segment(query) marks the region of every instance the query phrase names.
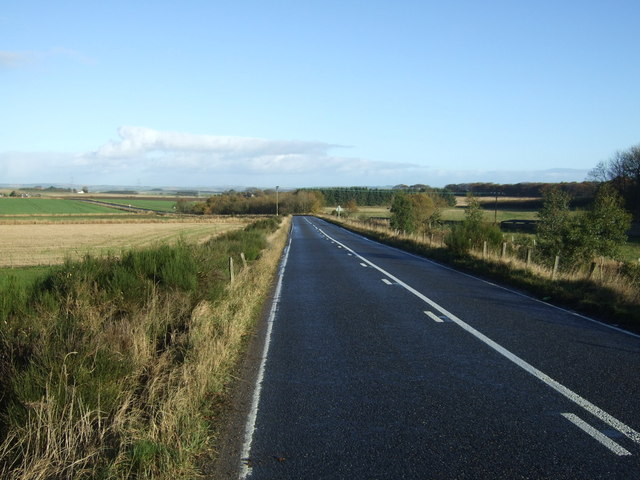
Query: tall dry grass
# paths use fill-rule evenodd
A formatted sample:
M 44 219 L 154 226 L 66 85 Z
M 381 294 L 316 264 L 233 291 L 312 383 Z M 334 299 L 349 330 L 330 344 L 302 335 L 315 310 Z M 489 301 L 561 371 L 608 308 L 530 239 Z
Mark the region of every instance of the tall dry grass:
M 22 479 L 190 479 L 199 477 L 195 460 L 212 446 L 209 418 L 214 412 L 212 398 L 223 393 L 246 336 L 256 318 L 265 299 L 288 232 L 288 220 L 266 241 L 267 229 L 251 227 L 203 245 L 183 245 L 112 260 L 86 259 L 82 266 L 70 263 L 38 287 L 36 303 L 22 310 L 10 304 L 5 311 L 6 321 L 0 333 L 4 352 L 0 358 L 5 394 L 0 403 L 1 412 L 0 477 Z M 245 250 L 250 264 L 238 273 L 231 285 L 223 269 L 229 254 L 235 255 Z M 140 285 L 133 293 L 125 291 L 132 275 Z M 206 259 L 220 253 L 217 266 Z M 194 287 L 188 274 L 193 270 L 198 282 Z

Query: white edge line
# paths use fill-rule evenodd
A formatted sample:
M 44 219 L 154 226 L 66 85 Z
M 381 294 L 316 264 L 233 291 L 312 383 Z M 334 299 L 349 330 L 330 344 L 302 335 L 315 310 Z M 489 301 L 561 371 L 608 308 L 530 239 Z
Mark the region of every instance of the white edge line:
M 561 415 L 568 420 L 617 455 L 622 456 L 632 455 L 630 452 L 593 427 L 576 415 L 569 413 L 562 413 Z
M 242 480 L 246 479 L 251 473 L 252 469 L 249 464 L 250 453 L 257 416 L 262 384 L 264 377 L 266 362 L 269 350 L 273 325 L 280 301 L 281 291 L 284 272 L 288 259 L 292 237 L 290 233 L 289 241 L 284 254 L 278 273 L 278 279 L 268 319 L 267 329 L 262 356 L 252 400 L 251 408 L 245 426 L 244 441 L 240 460 L 241 466 L 239 478 Z
M 352 252 L 357 257 L 379 271 L 441 313 L 457 324 L 462 328 L 511 361 L 555 390 L 590 413 L 636 442 L 640 445 L 640 433 L 609 414 L 525 361 L 466 323 L 427 297 L 396 277 L 357 253 L 349 247 L 342 244 L 347 250 Z
M 424 311 L 425 314 L 429 317 L 436 322 L 440 323 L 444 323 L 444 320 L 439 317 L 432 312 L 430 311 Z
M 502 285 L 493 283 L 479 277 L 461 271 L 430 259 L 401 249 L 393 246 L 384 244 L 347 229 L 339 225 L 333 224 L 317 217 L 316 218 L 320 221 L 346 231 L 363 240 L 387 247 L 395 251 L 442 268 L 473 279 L 528 299 L 581 318 L 588 321 L 616 331 L 636 338 L 640 338 L 640 334 L 635 333 L 584 315 L 580 313 L 552 304 L 527 294 Z M 327 233 L 321 232 L 325 235 Z

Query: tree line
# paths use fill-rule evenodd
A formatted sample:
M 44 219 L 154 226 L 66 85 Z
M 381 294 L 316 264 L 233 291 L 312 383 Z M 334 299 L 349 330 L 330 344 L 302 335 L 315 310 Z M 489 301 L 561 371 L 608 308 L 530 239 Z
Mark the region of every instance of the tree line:
M 445 189 L 452 192 L 465 195 L 469 193 L 478 196 L 495 195 L 513 197 L 542 197 L 545 191 L 553 186 L 556 186 L 574 198 L 594 198 L 599 183 L 595 181 L 585 181 L 583 182 L 568 182 L 556 183 L 534 182 L 526 182 L 514 184 L 500 184 L 485 182 L 450 184 L 446 185 Z
M 341 187 L 323 188 L 305 189 L 308 191 L 321 193 L 326 205 L 331 206 L 344 206 L 350 202 L 354 202 L 358 205 L 377 206 L 388 206 L 392 204 L 395 196 L 399 194 L 418 193 L 425 193 L 429 195 L 433 198 L 440 198 L 448 205 L 455 206 L 455 198 L 452 192 L 445 189 L 433 188 L 426 185 L 417 185 L 411 186 L 403 185 L 399 185 L 390 189 L 385 189 L 362 187 Z
M 321 193 L 316 191 L 299 190 L 292 192 L 277 192 L 273 190 L 262 190 L 253 188 L 243 192 L 229 191 L 209 197 L 203 202 L 199 202 L 190 205 L 185 202 L 177 209 L 183 213 L 214 215 L 278 214 L 283 215 L 301 213 L 316 213 L 321 211 L 325 202 Z

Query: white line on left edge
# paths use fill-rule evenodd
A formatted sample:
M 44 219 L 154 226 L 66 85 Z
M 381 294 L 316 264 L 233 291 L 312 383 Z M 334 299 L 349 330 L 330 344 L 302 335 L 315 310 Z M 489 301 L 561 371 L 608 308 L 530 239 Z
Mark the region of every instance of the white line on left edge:
M 284 272 L 287 263 L 292 239 L 291 234 L 278 273 L 278 280 L 274 294 L 273 302 L 269 313 L 266 336 L 261 360 L 255 387 L 252 399 L 252 403 L 245 427 L 244 442 L 241 457 L 240 479 L 244 480 L 251 474 L 252 469 L 249 463 L 250 453 L 254 434 L 263 379 L 264 379 L 265 367 L 270 345 L 272 329 L 275 318 L 280 301 Z
M 512 362 L 590 413 L 628 437 L 636 443 L 640 444 L 640 433 L 563 385 L 500 345 L 459 318 L 409 285 L 359 254 L 349 247 L 335 240 L 348 251 L 352 252 L 355 256 L 416 296 L 428 304 L 435 310 L 446 316 L 450 320 Z M 328 236 L 325 231 L 320 230 L 323 234 Z

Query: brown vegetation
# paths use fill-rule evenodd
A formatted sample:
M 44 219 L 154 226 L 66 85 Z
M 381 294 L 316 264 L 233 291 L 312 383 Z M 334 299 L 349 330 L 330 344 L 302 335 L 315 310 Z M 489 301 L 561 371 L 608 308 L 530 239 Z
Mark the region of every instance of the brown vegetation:
M 139 247 L 156 243 L 176 240 L 182 238 L 192 241 L 202 241 L 227 231 L 241 228 L 248 223 L 248 219 L 234 218 L 227 218 L 207 222 L 195 221 L 184 222 L 132 223 L 25 224 L 2 225 L 3 246 L 0 266 L 6 267 L 59 264 L 70 258 L 80 258 L 86 254 L 117 253 L 124 248 Z

